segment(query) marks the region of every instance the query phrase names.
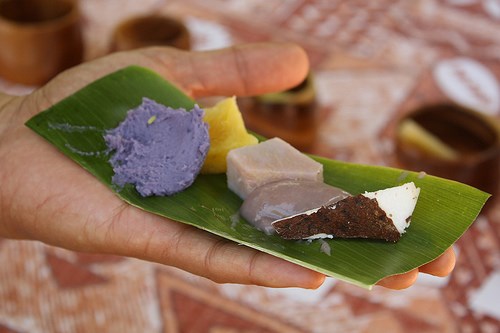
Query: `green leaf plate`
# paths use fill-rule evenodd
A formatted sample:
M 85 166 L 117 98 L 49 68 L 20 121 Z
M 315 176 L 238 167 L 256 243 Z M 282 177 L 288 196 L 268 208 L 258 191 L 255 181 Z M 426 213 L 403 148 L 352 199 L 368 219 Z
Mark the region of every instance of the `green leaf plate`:
M 476 218 L 488 198 L 488 194 L 466 185 L 432 176 L 419 177 L 417 173 L 384 167 L 353 164 L 317 157 L 313 157 L 324 165 L 325 182 L 355 194 L 389 187 L 412 181 L 421 188 L 421 193 L 410 227 L 397 244 L 366 240 L 327 240 L 331 248 L 331 256 L 320 251 L 320 242 L 290 241 L 283 240 L 277 236 L 269 236 L 253 228 L 237 215 L 242 201 L 227 188 L 225 175 L 200 175 L 192 186 L 179 194 L 169 197 L 141 197 L 131 185 L 117 192 L 111 181 L 113 173 L 103 138 L 104 132 L 117 126 L 125 117 L 128 110 L 139 105 L 144 96 L 175 108 L 182 107 L 190 109 L 195 103 L 174 86 L 150 70 L 133 66 L 112 73 L 94 82 L 29 120 L 26 125 L 53 144 L 65 154 L 91 173 L 127 202 L 142 209 L 180 222 L 189 224 L 228 239 L 368 289 L 384 277 L 409 271 L 438 257 L 464 233 Z

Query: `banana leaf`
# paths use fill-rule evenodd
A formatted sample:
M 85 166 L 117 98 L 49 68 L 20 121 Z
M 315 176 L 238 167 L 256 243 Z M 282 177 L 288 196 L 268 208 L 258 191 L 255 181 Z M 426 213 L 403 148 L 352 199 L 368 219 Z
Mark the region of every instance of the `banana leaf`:
M 354 194 L 395 186 L 412 180 L 422 190 L 409 229 L 396 244 L 377 241 L 352 239 L 337 239 L 327 240 L 331 250 L 330 256 L 321 250 L 322 241 L 288 241 L 274 235 L 267 235 L 253 228 L 237 214 L 242 200 L 227 188 L 225 175 L 199 175 L 193 185 L 181 193 L 168 197 L 141 197 L 132 185 L 119 190 L 112 184 L 113 173 L 103 136 L 104 132 L 115 127 L 125 118 L 127 111 L 139 105 L 144 96 L 171 107 L 191 109 L 195 103 L 174 86 L 150 70 L 133 66 L 118 71 L 99 79 L 29 120 L 26 125 L 46 139 L 105 184 L 123 200 L 139 208 L 207 231 L 222 237 L 368 289 L 381 279 L 391 275 L 407 272 L 436 258 L 460 238 L 478 216 L 489 195 L 472 187 L 456 182 L 435 177 L 387 167 L 354 164 L 312 156 L 323 164 L 325 182 Z

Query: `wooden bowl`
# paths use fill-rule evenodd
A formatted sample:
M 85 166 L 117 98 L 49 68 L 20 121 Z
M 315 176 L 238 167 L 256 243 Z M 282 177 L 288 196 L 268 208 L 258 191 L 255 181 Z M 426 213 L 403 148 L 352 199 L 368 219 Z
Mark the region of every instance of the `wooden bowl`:
M 410 113 L 400 120 L 396 133 L 396 152 L 398 160 L 404 167 L 455 180 L 474 186 L 490 193 L 498 192 L 500 173 L 500 127 L 497 119 L 485 115 L 481 113 L 456 104 L 448 103 L 441 103 L 423 107 Z
M 316 90 L 312 73 L 310 73 L 301 83 L 294 87 L 285 91 L 261 95 L 251 98 L 240 98 L 239 103 L 243 118 L 247 127 L 251 130 L 266 137 L 271 138 L 276 136 L 283 139 L 301 151 L 308 152 L 312 149 L 316 139 L 318 126 L 318 116 L 317 107 Z
M 190 34 L 186 26 L 180 21 L 171 17 L 159 15 L 145 15 L 131 18 L 121 23 L 114 31 L 111 47 L 112 51 L 122 51 L 151 46 L 168 46 L 186 50 L 190 50 Z
M 72 0 L 2 0 L 0 4 L 0 76 L 9 81 L 29 85 L 37 85 L 44 84 L 60 72 L 81 62 L 83 57 L 83 45 L 79 10 L 76 2 Z

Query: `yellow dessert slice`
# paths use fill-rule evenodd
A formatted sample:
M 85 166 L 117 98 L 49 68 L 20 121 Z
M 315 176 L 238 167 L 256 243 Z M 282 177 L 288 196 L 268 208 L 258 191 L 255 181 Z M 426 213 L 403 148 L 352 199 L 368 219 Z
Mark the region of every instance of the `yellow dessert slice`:
M 208 108 L 204 108 L 205 112 L 204 121 L 208 123 L 210 140 L 210 147 L 204 164 L 202 168 L 201 173 L 207 174 L 212 173 L 225 173 L 227 168 L 226 157 L 229 151 L 233 149 L 245 146 L 258 144 L 257 138 L 247 132 L 241 113 L 237 105 L 235 97 L 230 97 L 218 102 L 215 106 Z

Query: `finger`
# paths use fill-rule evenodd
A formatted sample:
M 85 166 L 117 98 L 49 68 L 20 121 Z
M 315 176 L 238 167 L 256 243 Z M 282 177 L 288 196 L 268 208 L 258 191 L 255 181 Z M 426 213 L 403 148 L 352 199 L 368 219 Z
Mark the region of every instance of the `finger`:
M 383 279 L 378 282 L 377 285 L 391 289 L 398 290 L 405 289 L 409 287 L 414 284 L 418 276 L 419 271 L 417 268 L 406 273 L 390 276 Z
M 305 77 L 309 69 L 308 57 L 304 50 L 295 44 L 287 43 L 259 43 L 240 45 L 215 51 L 197 52 L 188 52 L 170 48 L 154 47 L 124 52 L 118 52 L 78 66 L 61 73 L 40 90 L 36 91 L 31 99 L 29 111 L 33 114 L 45 109 L 97 79 L 112 72 L 130 65 L 148 67 L 176 85 L 187 94 L 195 98 L 206 96 L 242 96 L 253 95 L 284 90 L 299 84 Z
M 419 270 L 421 272 L 440 277 L 444 277 L 450 274 L 455 266 L 456 260 L 455 252 L 452 248 L 448 248 L 443 254 L 433 261 L 420 267 Z
M 263 43 L 241 45 L 219 50 L 206 52 L 176 53 L 175 61 L 175 70 L 172 71 L 170 67 L 157 67 L 156 64 L 172 62 L 172 56 L 158 49 L 147 49 L 145 53 L 158 59 L 155 64 L 156 70 L 166 77 L 170 77 L 182 87 L 190 96 L 197 97 L 219 95 L 233 95 L 244 96 L 260 94 L 288 89 L 300 83 L 308 73 L 309 67 L 308 57 L 304 50 L 295 44 L 285 43 Z
M 172 261 L 170 255 L 176 256 L 174 265 L 198 275 L 207 277 L 218 283 L 233 283 L 248 284 L 272 287 L 298 287 L 310 289 L 316 289 L 322 284 L 325 278 L 323 274 L 318 273 L 264 253 L 220 238 L 194 229 L 191 237 L 198 242 L 193 245 L 193 240 L 188 238 L 180 240 L 178 250 L 167 256 L 167 262 Z M 186 250 L 184 244 L 191 246 L 190 250 L 183 254 Z M 199 237 L 193 237 L 193 233 L 197 233 Z
M 272 256 L 218 237 L 196 228 L 184 224 L 173 222 L 141 211 L 128 205 L 120 215 L 126 219 L 117 222 L 111 223 L 108 230 L 96 230 L 95 238 L 99 244 L 93 248 L 101 252 L 110 250 L 115 254 L 134 257 L 177 267 L 197 275 L 203 276 L 219 283 L 228 283 L 251 284 L 272 287 L 299 287 L 313 289 L 318 287 L 324 282 L 324 275 Z

